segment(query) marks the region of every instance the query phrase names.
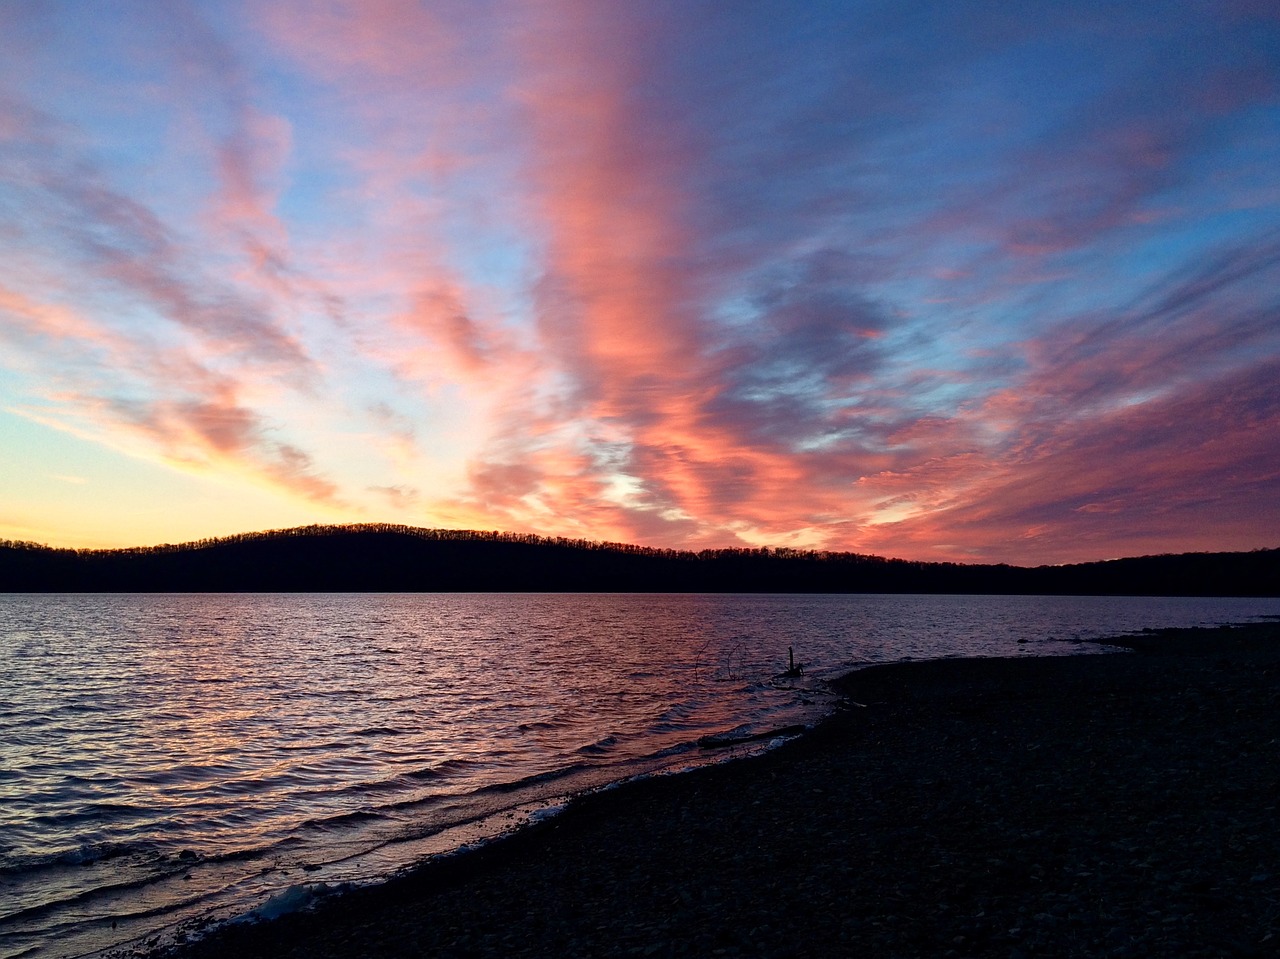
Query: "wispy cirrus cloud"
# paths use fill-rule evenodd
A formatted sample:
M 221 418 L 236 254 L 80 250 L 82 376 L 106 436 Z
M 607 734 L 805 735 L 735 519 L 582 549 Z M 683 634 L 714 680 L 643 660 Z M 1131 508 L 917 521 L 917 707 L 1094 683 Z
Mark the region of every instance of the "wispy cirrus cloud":
M 290 367 L 304 375 L 309 361 L 301 344 L 276 324 L 267 301 L 209 274 L 186 244 L 144 201 L 113 185 L 87 151 L 75 144 L 57 123 L 28 108 L 20 113 L 26 122 L 0 146 L 6 162 L 7 195 L 22 214 L 12 229 L 12 241 L 51 254 L 75 269 L 74 277 L 63 273 L 62 286 L 74 286 L 78 296 L 95 293 L 105 297 L 123 297 L 132 307 L 150 310 L 158 320 L 183 328 L 212 352 L 236 355 L 244 360 Z
M 1198 549 L 1229 541 L 1244 547 L 1274 523 L 1280 474 L 1274 467 L 1275 378 L 1280 347 L 1280 299 L 1273 293 L 1280 268 L 1270 236 L 1175 269 L 1123 311 L 1073 318 L 1027 344 L 1029 367 L 1008 389 L 991 394 L 972 414 L 972 423 L 998 425 L 997 434 L 977 452 L 865 478 L 862 484 L 885 496 L 885 507 L 909 517 L 873 528 L 867 542 L 881 545 L 896 537 L 926 551 L 942 546 L 969 555 L 1003 559 L 1011 549 L 1046 562 L 1088 559 L 1110 538 L 1119 537 L 1134 549 L 1158 551 L 1192 515 L 1213 516 L 1210 532 L 1186 536 Z
M 317 475 L 311 456 L 291 443 L 272 438 L 269 430 L 258 415 L 238 402 L 232 387 L 224 384 L 219 388 L 207 389 L 196 399 L 145 401 L 120 398 L 106 401 L 104 405 L 111 422 L 133 428 L 150 444 L 156 444 L 168 460 L 202 469 L 225 464 L 236 470 L 248 470 L 268 481 L 318 502 L 339 505 L 336 485 Z
M 1280 369 L 1272 360 L 1180 393 L 1067 425 L 1004 458 L 988 456 L 953 463 L 938 476 L 925 469 L 867 479 L 883 493 L 898 491 L 913 507 L 910 517 L 861 531 L 862 538 L 876 551 L 907 543 L 912 553 L 1000 560 L 1015 554 L 1024 562 L 1067 562 L 1110 557 L 1108 543 L 1125 542 L 1124 554 L 1167 552 L 1172 541 L 1182 549 L 1247 548 L 1276 524 L 1280 474 L 1275 465 L 1273 437 L 1280 420 L 1273 384 Z M 1202 517 L 1205 525 L 1189 528 L 1189 516 Z M 934 509 L 944 512 L 943 525 Z
M 197 218 L 174 225 L 148 201 L 153 186 L 107 170 L 101 148 L 83 133 L 11 90 L 3 97 L 3 199 L 16 213 L 6 236 L 23 268 L 7 275 L 0 289 L 0 310 L 13 364 L 26 369 L 38 384 L 15 412 L 143 457 L 212 474 L 242 474 L 311 500 L 333 503 L 335 487 L 317 474 L 310 456 L 293 443 L 273 437 L 270 417 L 244 406 L 237 396 L 278 389 L 307 391 L 315 382 L 315 366 L 303 343 L 280 323 L 280 302 L 209 263 Z M 210 208 L 235 208 L 261 224 L 263 206 L 243 177 L 230 176 Z M 234 143 L 209 147 L 226 168 L 239 148 Z M 227 64 L 206 64 L 208 74 L 225 75 Z
M 69 307 L 34 302 L 23 295 L 0 287 L 0 340 L 19 353 L 35 351 L 59 358 L 62 367 L 57 374 L 45 376 L 42 389 L 10 412 L 143 457 L 202 472 L 239 474 L 320 503 L 340 506 L 335 485 L 319 475 L 311 457 L 297 446 L 274 437 L 270 423 L 237 400 L 235 381 L 207 369 L 179 351 L 157 349 L 154 345 L 90 323 Z

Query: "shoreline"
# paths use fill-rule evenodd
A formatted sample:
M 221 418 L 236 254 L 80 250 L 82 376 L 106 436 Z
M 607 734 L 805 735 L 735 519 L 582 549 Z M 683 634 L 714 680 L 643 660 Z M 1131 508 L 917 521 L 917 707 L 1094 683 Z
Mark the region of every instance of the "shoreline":
M 933 955 L 1266 955 L 1280 945 L 1280 842 L 1274 822 L 1280 777 L 1280 622 L 1234 628 L 1170 630 L 1100 641 L 1137 650 L 1108 656 L 933 660 L 867 666 L 835 681 L 847 705 L 804 736 L 756 757 L 632 782 L 572 799 L 565 811 L 476 849 L 435 860 L 385 883 L 322 898 L 314 909 L 268 921 L 220 926 L 198 942 L 165 950 L 117 949 L 111 955 L 207 956 L 542 955 Z

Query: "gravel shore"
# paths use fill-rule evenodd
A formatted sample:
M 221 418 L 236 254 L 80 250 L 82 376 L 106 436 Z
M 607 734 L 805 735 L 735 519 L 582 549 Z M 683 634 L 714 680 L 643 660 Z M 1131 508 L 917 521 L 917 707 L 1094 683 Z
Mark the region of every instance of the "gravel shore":
M 223 929 L 173 954 L 172 959 L 210 957 L 565 956 L 1175 957 L 1280 956 L 1280 623 L 1229 629 L 1169 631 L 1120 640 L 1135 651 L 1106 656 L 941 661 L 877 666 L 853 673 L 837 684 L 848 699 L 837 715 L 813 732 L 766 755 L 681 775 L 642 781 L 574 801 L 565 813 L 476 852 L 430 864 L 408 878 L 323 901 L 317 911 Z

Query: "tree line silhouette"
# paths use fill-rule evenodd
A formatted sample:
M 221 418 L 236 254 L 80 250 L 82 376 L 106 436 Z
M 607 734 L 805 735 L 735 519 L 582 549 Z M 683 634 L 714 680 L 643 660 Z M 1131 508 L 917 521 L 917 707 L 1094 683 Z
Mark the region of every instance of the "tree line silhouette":
M 774 547 L 680 550 L 497 531 L 428 529 L 394 524 L 320 525 L 239 534 L 184 543 L 116 549 L 68 549 L 0 539 L 0 592 L 105 591 L 452 591 L 875 592 L 1024 594 L 1280 596 L 1280 549 L 1150 556 L 1062 566 L 1019 567 L 1003 564 L 929 563 L 845 552 Z

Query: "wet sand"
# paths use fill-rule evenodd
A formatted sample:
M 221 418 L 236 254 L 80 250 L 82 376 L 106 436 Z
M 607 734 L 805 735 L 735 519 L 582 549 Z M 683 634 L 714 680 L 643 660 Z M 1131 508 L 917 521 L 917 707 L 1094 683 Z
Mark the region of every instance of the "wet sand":
M 1235 629 L 1179 631 L 1123 640 L 1136 651 L 1106 656 L 945 661 L 874 666 L 840 680 L 846 706 L 815 731 L 764 756 L 636 783 L 576 800 L 563 814 L 480 850 L 430 864 L 411 876 L 368 890 L 328 898 L 313 912 L 225 928 L 171 957 L 577 956 L 871 956 L 875 957 L 1274 956 L 1280 948 L 1280 623 Z

